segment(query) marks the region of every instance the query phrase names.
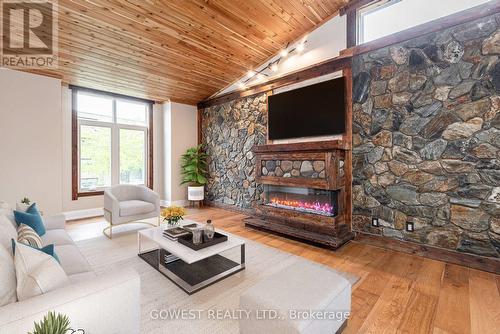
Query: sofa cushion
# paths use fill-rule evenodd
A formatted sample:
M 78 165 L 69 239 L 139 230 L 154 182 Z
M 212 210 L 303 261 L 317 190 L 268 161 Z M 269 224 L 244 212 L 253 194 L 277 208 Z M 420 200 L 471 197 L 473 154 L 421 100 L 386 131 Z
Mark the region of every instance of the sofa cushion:
M 65 229 L 65 226 L 66 218 L 64 214 L 57 214 L 59 215 L 43 216 L 42 219 L 47 232 L 49 230 L 61 229 Z
M 12 239 L 17 240 L 18 236 L 16 228 L 14 226 L 10 220 L 5 216 L 1 214 L 0 215 L 0 245 L 4 248 L 10 253 L 12 253 L 12 249 L 11 242 Z
M 34 247 L 38 248 L 42 248 L 42 242 L 41 238 L 30 226 L 23 224 L 22 224 L 18 227 L 17 232 L 18 235 L 17 240 L 18 242 Z
M 43 252 L 32 247 L 15 242 L 15 254 L 14 259 L 17 282 L 17 297 L 20 301 L 34 297 L 51 291 L 64 286 L 69 283 L 68 277 L 59 263 L 51 256 Z
M 12 207 L 6 202 L 2 201 L 0 201 L 0 215 L 4 215 L 6 218 L 10 220 L 13 225 L 13 226 L 17 228 L 17 224 L 16 224 Z
M 349 281 L 330 268 L 310 262 L 300 262 L 287 267 L 273 275 L 259 282 L 247 290 L 243 295 L 256 297 L 268 307 L 287 309 L 288 306 L 293 309 L 313 309 L 320 305 L 325 305 L 343 290 L 350 287 Z M 328 285 L 328 289 L 323 288 Z M 291 290 L 295 293 L 290 294 Z M 282 284 L 286 281 L 286 285 Z
M 131 216 L 149 213 L 155 210 L 155 206 L 151 203 L 139 200 L 130 200 L 128 201 L 124 201 L 119 203 L 120 211 L 120 216 L 124 217 L 125 216 Z
M 56 253 L 55 252 L 55 248 L 54 244 L 52 244 L 42 247 L 38 247 L 23 243 L 19 241 L 16 243 L 15 244 L 14 239 L 12 239 L 12 251 L 13 255 L 15 255 L 16 247 L 15 249 L 16 244 L 22 244 L 31 247 L 44 253 L 53 257 L 56 261 L 60 263 L 60 261 Z
M 38 235 L 43 236 L 46 232 L 44 224 L 40 214 L 36 206 L 36 202 L 30 206 L 26 212 L 18 211 L 14 211 L 14 215 L 17 225 L 25 224 L 33 228 Z
M 0 307 L 17 301 L 16 286 L 16 275 L 13 257 L 12 258 L 12 253 L 2 246 L 0 246 Z
M 240 295 L 240 309 L 250 311 L 250 318 L 243 317 L 239 321 L 240 333 L 302 333 L 312 334 L 335 333 L 346 320 L 351 308 L 351 286 L 348 280 L 330 268 L 307 261 L 302 261 L 291 265 L 265 279 L 260 281 Z M 300 317 L 294 318 L 290 316 L 289 310 L 310 310 L 316 312 L 326 312 L 337 315 L 331 318 Z M 278 311 L 278 317 L 285 321 L 277 321 L 273 319 L 259 319 L 254 316 L 260 310 L 272 310 Z
M 45 234 L 41 237 L 43 246 L 44 245 L 53 244 L 57 246 L 62 245 L 71 245 L 74 243 L 67 232 L 63 229 L 56 229 L 54 230 L 47 230 Z
M 60 260 L 61 265 L 64 270 L 68 276 L 72 275 L 91 271 L 91 267 L 76 245 L 72 244 L 70 245 L 56 245 L 55 250 Z

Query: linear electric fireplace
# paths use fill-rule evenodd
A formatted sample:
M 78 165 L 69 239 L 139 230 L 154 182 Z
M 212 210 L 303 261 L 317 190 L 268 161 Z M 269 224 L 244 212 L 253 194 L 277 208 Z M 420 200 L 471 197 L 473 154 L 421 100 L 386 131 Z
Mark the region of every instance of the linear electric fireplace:
M 305 213 L 314 214 L 330 217 L 335 217 L 338 213 L 338 191 L 297 187 L 270 185 L 264 185 L 264 205 L 283 209 L 292 210 Z
M 351 208 L 350 203 L 351 183 L 350 175 L 345 167 L 350 165 L 350 153 L 336 141 L 322 141 L 320 142 L 307 142 L 260 145 L 253 148 L 256 159 L 255 181 L 263 191 L 259 200 L 255 205 L 254 215 L 245 219 L 245 226 L 271 231 L 291 237 L 326 246 L 336 249 L 355 236 L 351 229 Z

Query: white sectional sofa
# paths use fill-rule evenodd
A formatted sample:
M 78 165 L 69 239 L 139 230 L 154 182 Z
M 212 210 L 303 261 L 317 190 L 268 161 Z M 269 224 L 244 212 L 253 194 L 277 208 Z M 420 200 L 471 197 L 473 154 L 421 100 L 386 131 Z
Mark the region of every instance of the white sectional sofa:
M 29 299 L 15 302 L 0 307 L 0 334 L 26 333 L 33 330 L 35 321 L 40 321 L 50 310 L 67 315 L 70 320 L 72 329 L 80 328 L 84 329 L 85 333 L 107 333 L 134 334 L 140 332 L 140 277 L 134 270 L 125 270 L 104 276 L 96 276 L 85 258 L 65 230 L 65 219 L 63 215 L 42 218 L 47 232 L 42 238 L 44 245 L 55 244 L 55 251 L 59 258 L 62 267 L 69 279 L 69 285 Z M 1 247 L 9 248 L 7 241 L 12 237 L 5 231 L 13 231 L 7 226 L 0 226 Z M 0 219 L 0 224 L 14 223 L 12 211 L 4 206 L 0 210 L 0 214 L 9 219 Z

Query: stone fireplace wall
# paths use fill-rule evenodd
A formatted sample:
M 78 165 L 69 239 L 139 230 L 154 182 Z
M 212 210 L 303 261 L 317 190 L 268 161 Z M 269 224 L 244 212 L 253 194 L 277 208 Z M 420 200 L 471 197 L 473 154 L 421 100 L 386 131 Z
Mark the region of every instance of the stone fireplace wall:
M 209 157 L 209 180 L 206 189 L 206 198 L 211 201 L 229 205 L 234 205 L 241 208 L 251 208 L 253 203 L 261 198 L 263 187 L 255 183 L 255 168 L 256 158 L 252 151 L 252 146 L 266 144 L 267 136 L 267 97 L 264 93 L 256 96 L 236 100 L 208 108 L 203 111 L 202 136 Z
M 326 178 L 325 169 L 325 164 L 324 160 L 261 160 L 261 175 L 266 176 L 275 176 L 287 178 L 315 178 L 324 179 Z
M 500 14 L 421 37 L 355 57 L 354 61 L 353 116 L 353 208 L 354 212 L 353 227 L 357 231 L 490 257 L 499 257 L 500 245 L 500 116 L 500 62 Z M 251 150 L 252 146 L 265 144 L 267 135 L 267 111 L 266 96 L 262 94 L 207 108 L 203 112 L 202 131 L 203 141 L 210 156 L 209 179 L 206 196 L 208 200 L 243 208 L 249 208 L 262 197 L 263 188 L 255 183 L 255 157 Z M 404 231 L 407 220 L 413 222 L 416 230 L 412 233 Z M 272 164 L 265 170 L 280 174 L 283 169 Z M 380 228 L 371 228 L 371 217 L 379 217 Z M 291 170 L 310 172 L 309 164 L 304 168 L 295 168 Z
M 498 112 L 500 105 L 500 15 L 485 18 L 361 55 L 354 58 L 353 118 L 354 228 L 359 231 L 490 257 L 499 257 L 500 248 L 500 116 Z M 414 222 L 415 232 L 405 232 L 406 221 Z M 379 217 L 380 228 L 371 227 L 371 217 Z

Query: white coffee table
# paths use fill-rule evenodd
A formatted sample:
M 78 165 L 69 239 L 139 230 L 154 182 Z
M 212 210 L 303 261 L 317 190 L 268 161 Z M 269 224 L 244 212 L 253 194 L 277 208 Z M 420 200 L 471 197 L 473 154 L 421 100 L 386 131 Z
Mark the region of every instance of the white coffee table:
M 163 231 L 169 227 L 165 225 L 146 229 L 138 231 L 138 255 L 149 264 L 172 281 L 190 295 L 206 287 L 242 270 L 245 268 L 245 241 L 224 231 L 216 230 L 218 232 L 227 235 L 228 240 L 218 244 L 196 251 L 176 241 L 169 240 L 163 236 Z M 227 258 L 220 254 L 236 247 L 240 247 L 240 261 L 239 263 Z M 193 220 L 184 220 L 178 225 L 182 226 L 195 223 L 201 225 Z M 164 255 L 174 255 L 174 260 L 165 263 Z M 143 244 L 147 242 L 153 246 L 146 249 L 143 248 Z

